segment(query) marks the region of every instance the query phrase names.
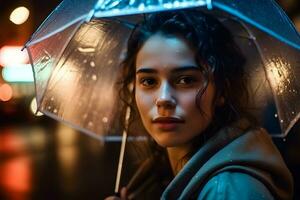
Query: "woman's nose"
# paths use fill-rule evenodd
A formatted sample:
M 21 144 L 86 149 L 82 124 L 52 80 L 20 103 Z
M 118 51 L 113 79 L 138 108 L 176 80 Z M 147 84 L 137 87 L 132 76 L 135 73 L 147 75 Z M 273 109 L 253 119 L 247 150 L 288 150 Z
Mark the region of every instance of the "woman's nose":
M 171 86 L 167 83 L 163 83 L 161 86 L 160 91 L 159 89 L 159 94 L 157 98 L 155 103 L 158 108 L 172 109 L 176 107 L 176 101 L 172 94 L 172 90 Z

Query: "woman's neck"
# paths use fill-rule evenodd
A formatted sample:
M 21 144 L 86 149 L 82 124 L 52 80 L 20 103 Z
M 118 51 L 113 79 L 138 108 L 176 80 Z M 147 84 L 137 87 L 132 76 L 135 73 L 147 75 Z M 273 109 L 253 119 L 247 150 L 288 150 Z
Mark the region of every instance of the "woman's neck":
M 178 173 L 183 167 L 188 160 L 188 159 L 190 159 L 185 156 L 191 151 L 191 145 L 183 145 L 185 146 L 175 147 L 168 147 L 167 150 L 169 160 L 174 176 L 178 174 Z

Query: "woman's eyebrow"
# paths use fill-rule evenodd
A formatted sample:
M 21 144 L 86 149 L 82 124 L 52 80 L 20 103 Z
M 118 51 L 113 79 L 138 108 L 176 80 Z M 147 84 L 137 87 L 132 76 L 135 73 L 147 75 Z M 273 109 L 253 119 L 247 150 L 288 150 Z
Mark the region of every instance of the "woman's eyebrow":
M 137 70 L 136 73 L 136 74 L 143 73 L 156 73 L 157 71 L 157 70 L 150 68 L 141 68 Z
M 176 68 L 172 70 L 172 72 L 177 73 L 188 71 L 201 71 L 201 68 L 197 66 L 182 66 L 177 68 Z
M 179 66 L 181 67 L 177 67 L 171 70 L 172 73 L 179 73 L 187 71 L 201 71 L 201 68 L 197 66 Z M 144 67 L 146 68 L 141 68 L 136 71 L 136 74 L 143 73 L 157 73 L 157 70 L 152 68 L 148 68 Z

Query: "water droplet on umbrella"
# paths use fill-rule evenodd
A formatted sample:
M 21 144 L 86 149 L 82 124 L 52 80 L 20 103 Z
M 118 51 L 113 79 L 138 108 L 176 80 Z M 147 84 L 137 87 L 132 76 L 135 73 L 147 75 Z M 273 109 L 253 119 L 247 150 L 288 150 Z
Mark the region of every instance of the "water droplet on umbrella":
M 92 75 L 92 80 L 96 81 L 97 80 L 97 76 L 96 75 Z
M 174 3 L 174 7 L 179 7 L 180 6 L 180 2 L 179 1 L 175 1 Z
M 103 123 L 107 123 L 108 122 L 108 118 L 107 117 L 103 117 L 102 120 Z
M 86 119 L 88 115 L 86 113 L 83 115 L 83 119 Z
M 95 67 L 95 62 L 93 61 L 91 61 L 90 64 L 91 67 Z
M 139 5 L 138 8 L 139 11 L 143 11 L 145 8 L 145 7 L 144 3 L 143 3 Z
M 79 47 L 77 48 L 79 52 L 86 53 L 90 53 L 95 52 L 95 48 L 87 47 Z
M 89 121 L 91 122 L 88 122 L 88 126 L 91 127 L 93 126 L 93 122 Z

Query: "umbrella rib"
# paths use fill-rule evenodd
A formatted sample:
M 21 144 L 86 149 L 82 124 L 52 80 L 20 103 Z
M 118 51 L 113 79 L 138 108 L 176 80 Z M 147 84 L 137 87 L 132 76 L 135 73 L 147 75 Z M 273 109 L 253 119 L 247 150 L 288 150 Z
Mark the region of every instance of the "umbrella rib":
M 246 22 L 247 22 L 252 25 L 253 25 L 263 31 L 273 36 L 283 42 L 299 50 L 300 50 L 300 45 L 293 42 L 276 33 L 270 29 L 265 27 L 260 24 L 256 22 L 244 15 L 240 12 L 229 7 L 220 3 L 214 1 L 213 4 L 220 9 L 226 11 L 231 14 L 238 17 Z M 300 38 L 299 34 L 297 34 L 299 39 L 300 39 Z M 294 31 L 297 33 L 297 32 L 295 29 Z
M 30 46 L 40 42 L 47 39 L 56 34 L 61 32 L 74 24 L 84 19 L 89 15 L 86 14 L 84 15 L 83 15 L 75 19 L 61 27 L 50 33 L 41 37 L 38 39 L 32 41 L 32 40 L 36 34 L 33 35 L 30 39 L 25 45 L 25 47 L 28 46 Z
M 75 34 L 80 26 L 80 24 L 78 24 L 74 29 L 71 34 L 71 38 L 70 36 L 68 40 L 64 45 L 62 49 L 63 49 L 63 50 L 58 57 L 57 61 L 54 64 L 53 62 L 53 66 L 56 66 L 60 60 L 62 56 L 65 51 L 66 48 L 69 43 L 73 38 Z M 52 72 L 48 80 L 47 81 L 46 88 L 48 88 L 50 80 L 52 79 L 53 73 L 53 68 L 52 71 L 50 72 Z M 44 96 L 45 90 L 41 96 L 41 102 L 42 102 L 45 96 L 45 94 Z

